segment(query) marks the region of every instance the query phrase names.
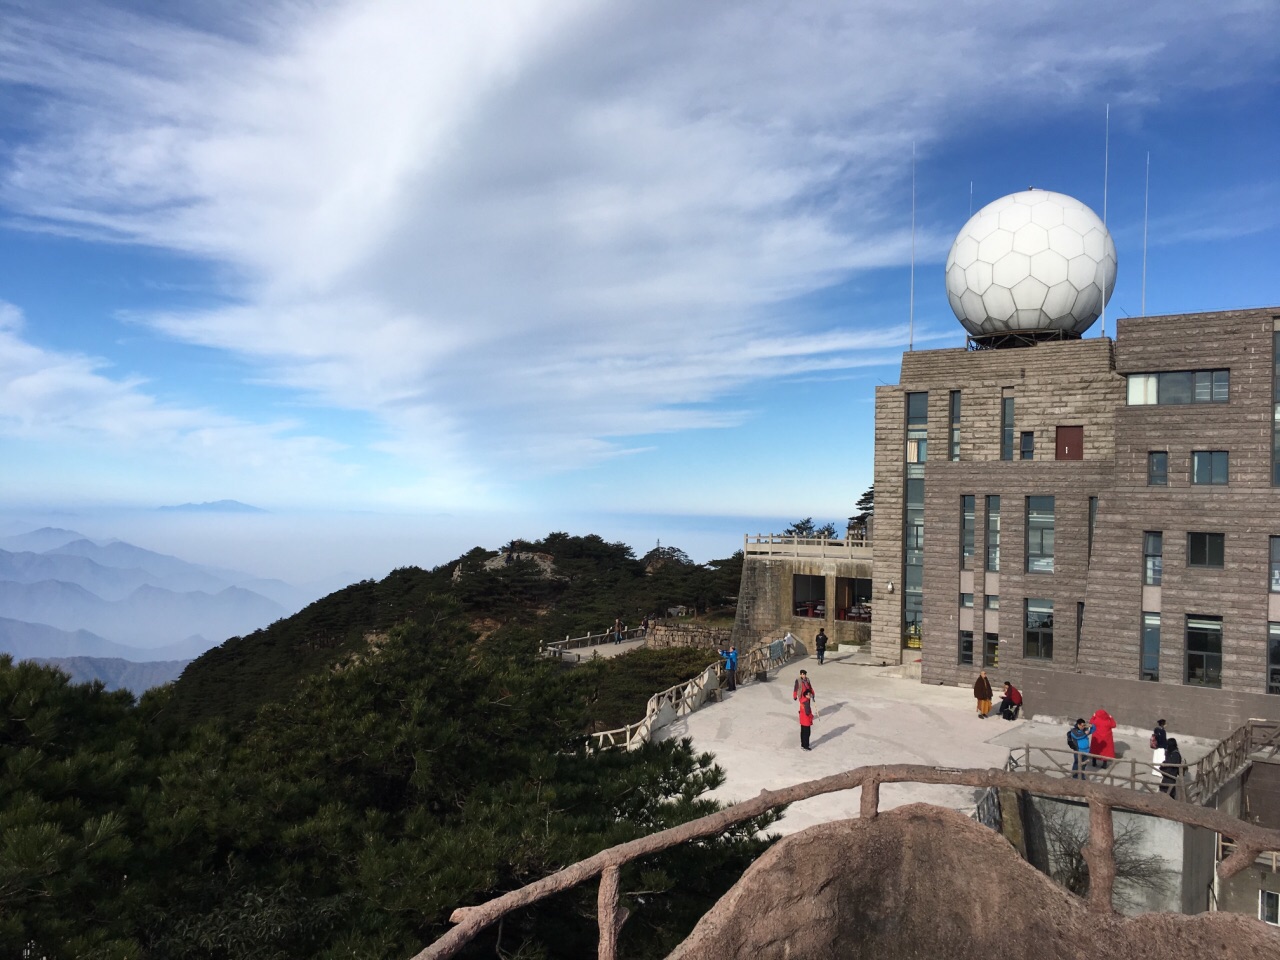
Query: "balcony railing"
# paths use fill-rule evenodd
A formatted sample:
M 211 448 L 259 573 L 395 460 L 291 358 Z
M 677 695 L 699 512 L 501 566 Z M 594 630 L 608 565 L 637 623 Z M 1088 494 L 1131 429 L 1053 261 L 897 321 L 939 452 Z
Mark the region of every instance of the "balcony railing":
M 864 538 L 810 538 L 770 534 L 744 535 L 744 556 L 753 556 L 850 559 L 871 560 L 872 553 L 871 542 Z

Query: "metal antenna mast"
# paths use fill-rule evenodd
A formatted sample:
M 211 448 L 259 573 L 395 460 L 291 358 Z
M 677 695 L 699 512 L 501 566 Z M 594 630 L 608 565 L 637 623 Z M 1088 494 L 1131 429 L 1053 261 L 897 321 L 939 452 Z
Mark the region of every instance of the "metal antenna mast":
M 909 351 L 913 350 L 914 330 L 914 274 L 916 247 L 915 235 L 916 219 L 916 152 L 915 143 L 913 140 L 912 149 L 912 203 L 911 226 L 911 254 L 909 308 Z
M 1145 301 L 1146 293 L 1148 239 L 1149 201 L 1150 157 L 1150 152 L 1148 150 L 1146 160 L 1146 182 L 1144 190 L 1144 218 L 1143 251 L 1142 284 L 1141 309 L 1142 316 L 1146 316 Z
M 1109 170 L 1109 102 L 1106 106 L 1104 144 L 1104 179 L 1103 202 L 1103 223 L 1105 229 L 1107 222 L 1107 201 Z M 1102 323 L 1100 336 L 1105 337 L 1106 323 L 1106 299 L 1104 290 L 1101 314 Z

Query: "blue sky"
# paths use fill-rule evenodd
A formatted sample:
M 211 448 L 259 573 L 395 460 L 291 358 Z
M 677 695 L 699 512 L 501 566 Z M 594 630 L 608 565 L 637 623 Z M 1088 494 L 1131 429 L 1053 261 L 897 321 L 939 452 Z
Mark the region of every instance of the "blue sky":
M 1072 194 L 1102 212 L 1104 109 L 1111 110 L 1109 220 L 1121 262 L 1108 318 L 1141 312 L 1144 170 L 1151 152 L 1148 314 L 1280 303 L 1280 6 L 1265 0 L 1120 5 L 1096 2 L 611 2 L 515 0 L 212 3 L 176 16 L 168 3 L 0 3 L 0 509 L 14 512 L 124 510 L 233 497 L 284 514 L 500 519 L 512 536 L 565 528 L 680 540 L 682 531 L 763 528 L 784 517 L 845 518 L 871 479 L 873 386 L 895 380 L 907 336 L 912 144 L 917 155 L 916 346 L 959 346 L 963 333 L 946 305 L 941 262 L 972 208 L 1030 185 Z

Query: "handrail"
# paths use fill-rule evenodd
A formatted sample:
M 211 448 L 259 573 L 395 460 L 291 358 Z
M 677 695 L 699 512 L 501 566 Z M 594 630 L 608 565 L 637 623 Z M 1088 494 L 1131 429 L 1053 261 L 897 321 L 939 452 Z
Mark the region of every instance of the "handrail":
M 675 709 L 676 717 L 685 716 L 695 711 L 705 701 L 698 696 L 714 683 L 717 690 L 719 686 L 717 666 L 713 664 L 704 669 L 699 675 L 651 696 L 647 704 L 645 717 L 640 721 L 614 730 L 592 733 L 596 750 L 617 747 L 632 749 L 649 741 L 652 736 L 654 723 L 665 705 Z
M 1115 880 L 1113 810 L 1117 807 L 1231 835 L 1236 843 L 1233 852 L 1217 866 L 1218 875 L 1225 880 L 1248 868 L 1262 852 L 1280 848 L 1280 832 L 1244 822 L 1218 810 L 1174 801 L 1164 795 L 1147 795 L 1123 788 L 1033 773 L 902 765 L 862 767 L 777 790 L 764 790 L 757 796 L 702 818 L 612 847 L 525 886 L 478 905 L 456 908 L 450 919 L 456 925 L 411 960 L 443 960 L 453 956 L 477 934 L 507 914 L 600 875 L 601 879 L 598 897 L 599 959 L 617 960 L 617 936 L 623 919 L 618 906 L 621 866 L 689 841 L 721 834 L 728 829 L 781 806 L 825 794 L 861 787 L 860 816 L 868 820 L 878 816 L 880 784 L 906 782 L 1010 789 L 1088 802 L 1090 814 L 1089 840 L 1083 852 L 1090 871 L 1089 909 L 1110 914 Z
M 567 637 L 562 641 L 553 641 L 542 643 L 542 653 L 550 653 L 556 656 L 562 656 L 565 650 L 599 645 L 614 642 L 618 634 L 612 630 L 607 630 L 597 634 L 588 634 L 584 636 L 575 638 Z M 622 637 L 623 641 L 646 637 L 647 633 L 644 627 L 634 627 L 622 631 Z
M 800 537 L 774 534 L 746 534 L 744 538 L 744 556 L 777 556 L 847 558 L 870 559 L 871 541 L 865 537 L 859 538 Z

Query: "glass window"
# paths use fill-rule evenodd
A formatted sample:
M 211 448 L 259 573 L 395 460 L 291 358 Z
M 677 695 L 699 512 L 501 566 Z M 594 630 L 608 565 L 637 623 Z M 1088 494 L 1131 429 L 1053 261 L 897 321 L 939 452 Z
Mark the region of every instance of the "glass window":
M 1272 622 L 1269 625 L 1267 668 L 1267 680 L 1266 693 L 1271 694 L 1280 694 L 1280 623 Z
M 1049 599 L 1035 598 L 1026 598 L 1025 606 L 1024 658 L 1029 659 L 1051 660 L 1053 649 L 1053 601 Z
M 1149 451 L 1148 456 L 1148 474 L 1147 481 L 1148 485 L 1167 485 L 1168 479 L 1168 451 Z
M 908 425 L 923 425 L 927 423 L 927 402 L 928 396 L 927 392 L 912 392 L 906 394 L 907 418 Z
M 1014 459 L 1014 397 L 1010 395 L 1002 396 L 1001 415 L 1001 460 L 1009 461 Z
M 962 496 L 961 564 L 961 569 L 972 569 L 975 550 L 975 521 L 976 499 L 973 495 Z
M 1280 537 L 1270 537 L 1270 592 L 1280 592 Z
M 954 461 L 960 461 L 960 427 L 961 391 L 950 391 L 950 431 L 949 460 Z
M 1089 498 L 1088 509 L 1088 557 L 1091 560 L 1098 505 L 1098 497 L 1094 496 Z
M 974 640 L 973 631 L 967 631 L 963 630 L 959 632 L 959 653 L 958 662 L 963 665 L 972 665 L 974 662 Z
M 1196 371 L 1179 371 L 1128 375 L 1128 404 L 1133 405 L 1205 403 L 1224 403 L 1229 401 L 1229 371 L 1225 369 Z
M 988 594 L 984 596 L 984 609 L 999 611 L 999 595 L 994 595 Z
M 1192 484 L 1199 484 L 1224 485 L 1228 483 L 1228 451 L 1193 451 L 1192 456 L 1192 469 L 1191 480 Z
M 997 633 L 985 633 L 983 645 L 983 667 L 994 667 L 998 666 L 998 659 L 999 639 Z
M 1144 681 L 1159 681 L 1159 662 L 1161 615 L 1157 613 L 1151 613 L 1143 612 L 1142 617 L 1141 650 L 1140 661 L 1140 679 Z
M 1280 892 L 1270 891 L 1260 888 L 1259 895 L 1259 919 L 1271 925 L 1280 925 Z
M 1021 460 L 1030 460 L 1034 459 L 1034 431 L 1025 431 L 1020 434 L 1020 444 L 1019 448 Z
M 1149 532 L 1144 532 L 1144 570 L 1143 581 L 1144 585 L 1161 586 L 1162 577 L 1163 541 L 1162 532 Z
M 870 622 L 871 585 L 872 581 L 868 578 L 857 578 L 837 577 L 835 584 L 835 598 L 836 618 L 840 620 Z
M 1197 567 L 1222 568 L 1224 564 L 1224 534 L 1220 533 L 1189 532 L 1187 536 L 1188 547 L 1187 560 L 1188 566 Z
M 1221 686 L 1222 650 L 1222 617 L 1189 615 L 1186 619 L 1186 673 L 1185 682 L 1189 685 L 1195 685 L 1217 688 Z
M 796 616 L 817 617 L 825 617 L 826 582 L 824 576 L 793 575 L 793 611 Z
M 1000 496 L 986 496 L 987 519 L 986 542 L 986 570 L 990 572 L 999 572 L 1000 568 Z
M 1055 498 L 1051 496 L 1027 497 L 1027 518 L 1026 571 L 1034 573 L 1052 573 L 1054 569 L 1054 514 Z

